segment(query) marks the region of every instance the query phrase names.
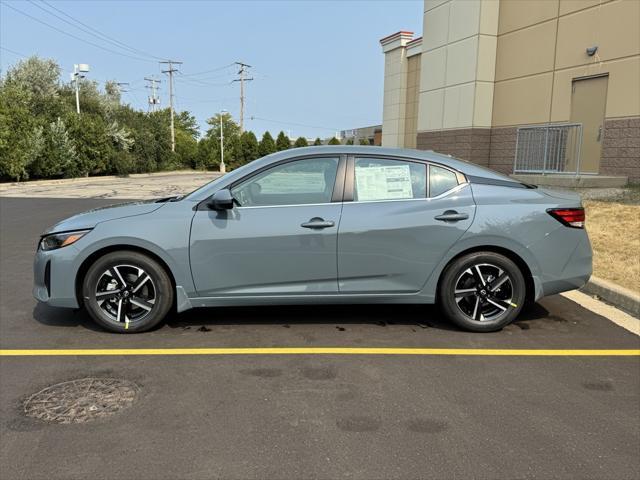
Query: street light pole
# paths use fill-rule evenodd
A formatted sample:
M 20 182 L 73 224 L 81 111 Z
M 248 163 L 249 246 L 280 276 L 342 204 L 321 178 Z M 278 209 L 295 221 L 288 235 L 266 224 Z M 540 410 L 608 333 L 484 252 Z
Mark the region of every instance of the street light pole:
M 75 73 L 74 71 L 75 81 L 75 90 L 76 102 L 77 114 L 80 114 L 79 92 L 79 76 L 76 71 Z M 77 67 L 77 65 L 74 66 Z
M 79 87 L 79 82 L 80 78 L 84 78 L 83 73 L 89 72 L 89 65 L 85 64 L 74 64 L 74 71 L 71 76 L 75 83 L 75 87 L 76 103 L 77 114 L 80 114 Z
M 220 138 L 221 154 L 221 158 L 220 167 L 219 169 L 220 173 L 225 173 L 226 171 L 226 167 L 224 161 L 224 143 L 223 122 L 224 114 L 227 113 L 225 109 L 220 112 Z

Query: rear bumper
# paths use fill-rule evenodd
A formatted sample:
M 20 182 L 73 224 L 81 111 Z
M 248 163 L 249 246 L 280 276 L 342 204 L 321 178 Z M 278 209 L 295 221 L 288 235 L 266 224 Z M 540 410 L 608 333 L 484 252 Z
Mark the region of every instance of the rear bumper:
M 555 269 L 550 266 L 543 270 L 543 274 L 541 279 L 542 296 L 546 296 L 581 288 L 587 283 L 592 274 L 592 249 L 586 232 L 582 230 L 576 230 L 575 234 L 581 237 L 573 250 L 566 250 L 563 257 L 557 259 Z M 553 233 L 548 240 L 553 243 Z M 561 243 L 558 246 L 563 254 Z M 561 230 L 560 233 L 568 233 Z M 552 253 L 551 257 L 556 257 Z

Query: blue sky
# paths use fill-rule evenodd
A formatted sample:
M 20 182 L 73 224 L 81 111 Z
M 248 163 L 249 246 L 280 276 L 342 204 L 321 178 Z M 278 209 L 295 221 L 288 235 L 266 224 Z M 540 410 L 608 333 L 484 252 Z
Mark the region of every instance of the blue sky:
M 62 1 L 48 0 L 48 4 L 23 1 L 0 0 L 0 46 L 23 55 L 35 54 L 55 59 L 63 68 L 65 82 L 75 63 L 88 63 L 92 67 L 89 77 L 103 83 L 107 78 L 130 83 L 130 92 L 124 94 L 123 100 L 138 108 L 147 109 L 144 77 L 155 75 L 162 80 L 160 93 L 162 105 L 168 105 L 168 83 L 154 56 L 184 61 L 176 82 L 176 108 L 192 111 L 204 128 L 206 119 L 222 109 L 228 109 L 236 118 L 239 111 L 239 84 L 229 82 L 236 77 L 237 68 L 227 67 L 206 74 L 192 75 L 242 61 L 253 66 L 251 70 L 254 81 L 247 83 L 246 127 L 260 135 L 265 130 L 291 132 L 291 136 L 328 137 L 336 130 L 381 123 L 384 61 L 378 39 L 400 30 L 409 30 L 421 34 L 423 1 L 217 1 Z M 82 31 L 47 13 L 44 8 L 73 23 L 63 12 L 106 35 L 135 49 L 127 50 Z M 61 30 L 104 47 L 136 58 L 119 55 L 67 36 L 17 12 L 11 6 Z M 0 50 L 0 62 L 3 72 L 20 57 L 6 50 Z

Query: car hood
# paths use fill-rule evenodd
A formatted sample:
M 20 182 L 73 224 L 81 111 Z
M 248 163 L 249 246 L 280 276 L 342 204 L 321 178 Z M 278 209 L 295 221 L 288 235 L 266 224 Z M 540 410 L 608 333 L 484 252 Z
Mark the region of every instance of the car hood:
M 113 205 L 94 209 L 73 216 L 59 222 L 44 231 L 43 235 L 59 232 L 94 228 L 99 223 L 111 220 L 147 214 L 157 210 L 162 207 L 165 203 L 158 203 L 156 199 L 155 201 L 135 202 Z

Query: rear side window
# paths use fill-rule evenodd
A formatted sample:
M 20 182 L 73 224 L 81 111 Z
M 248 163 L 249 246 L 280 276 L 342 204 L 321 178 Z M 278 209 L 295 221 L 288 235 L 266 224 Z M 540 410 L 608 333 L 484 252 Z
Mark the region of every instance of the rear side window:
M 447 169 L 434 165 L 429 165 L 429 194 L 431 198 L 442 194 L 450 190 L 458 185 L 457 175 L 453 172 Z
M 421 163 L 395 160 L 368 158 L 355 158 L 354 201 L 372 201 L 393 200 L 426 198 L 426 165 Z

